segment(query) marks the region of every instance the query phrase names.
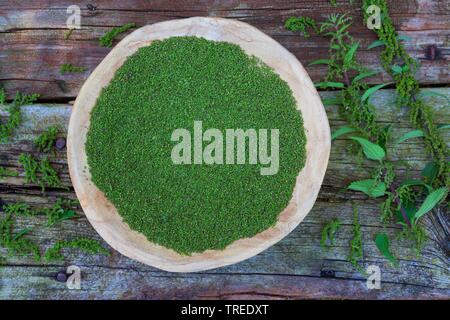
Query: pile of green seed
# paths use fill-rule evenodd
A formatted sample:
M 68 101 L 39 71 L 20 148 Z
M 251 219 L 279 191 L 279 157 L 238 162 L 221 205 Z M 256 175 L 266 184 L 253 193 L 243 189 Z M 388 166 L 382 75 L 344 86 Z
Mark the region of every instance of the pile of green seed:
M 91 122 L 86 144 L 86 149 L 92 180 L 114 205 L 127 224 L 133 229 L 145 235 L 150 241 L 184 254 L 204 251 L 208 249 L 223 249 L 237 239 L 251 237 L 274 225 L 280 212 L 285 208 L 291 198 L 298 173 L 304 165 L 306 140 L 301 115 L 296 108 L 296 102 L 288 85 L 278 75 L 256 58 L 248 56 L 238 45 L 192 37 L 173 37 L 141 48 L 124 62 L 110 83 L 101 93 L 91 114 Z M 183 127 L 193 133 L 194 121 L 203 121 L 203 131 L 214 127 L 225 133 L 225 129 L 269 129 L 279 129 L 279 170 L 277 174 L 262 176 L 259 169 L 268 165 L 255 164 L 225 165 L 174 165 L 171 159 L 172 148 L 178 143 L 171 141 L 172 131 Z M 270 139 L 267 147 L 270 153 Z

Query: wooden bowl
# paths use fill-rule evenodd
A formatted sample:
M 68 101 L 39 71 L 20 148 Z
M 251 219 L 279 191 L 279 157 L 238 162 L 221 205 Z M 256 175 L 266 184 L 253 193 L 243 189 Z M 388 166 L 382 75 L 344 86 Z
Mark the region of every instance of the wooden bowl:
M 164 270 L 176 272 L 190 272 L 210 269 L 235 263 L 253 256 L 273 245 L 291 232 L 303 219 L 315 203 L 327 166 L 330 150 L 330 131 L 327 117 L 319 96 L 306 71 L 295 57 L 277 42 L 255 28 L 245 23 L 228 19 L 195 17 L 186 19 L 163 22 L 143 27 L 135 31 L 122 40 L 104 59 L 85 82 L 76 100 L 69 124 L 67 149 L 70 174 L 78 199 L 89 221 L 108 244 L 124 255 L 141 262 Z M 136 52 L 138 48 L 149 45 L 152 41 L 175 36 L 197 36 L 212 40 L 229 42 L 239 45 L 247 54 L 256 56 L 277 72 L 288 84 L 292 90 L 298 107 L 302 114 L 307 138 L 306 153 L 306 163 L 297 178 L 292 198 L 288 205 L 280 214 L 276 225 L 250 238 L 237 240 L 222 250 L 211 250 L 186 256 L 181 255 L 172 250 L 150 242 L 144 235 L 130 229 L 113 206 L 99 189 L 92 183 L 85 150 L 86 138 L 90 123 L 90 113 L 103 87 L 107 86 L 117 70 L 129 56 Z

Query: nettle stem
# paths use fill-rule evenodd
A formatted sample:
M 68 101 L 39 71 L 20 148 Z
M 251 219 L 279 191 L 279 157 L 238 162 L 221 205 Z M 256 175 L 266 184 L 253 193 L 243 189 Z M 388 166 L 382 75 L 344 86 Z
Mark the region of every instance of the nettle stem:
M 409 227 L 412 228 L 412 224 L 404 208 L 402 207 L 401 202 L 398 196 L 395 196 L 393 200 L 394 200 L 395 204 L 400 208 L 400 212 L 401 212 L 403 218 Z M 392 194 L 395 194 L 395 187 L 394 189 L 391 185 L 389 189 Z

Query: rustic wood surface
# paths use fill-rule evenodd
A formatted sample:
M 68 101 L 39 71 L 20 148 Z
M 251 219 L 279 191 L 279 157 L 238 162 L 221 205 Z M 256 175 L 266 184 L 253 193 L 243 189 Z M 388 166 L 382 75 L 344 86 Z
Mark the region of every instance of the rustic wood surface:
M 350 181 L 365 177 L 365 173 L 374 163 L 358 161 L 348 149 L 350 142 L 346 139 L 339 139 L 332 144 L 330 161 L 322 188 L 314 208 L 301 224 L 285 239 L 255 257 L 234 265 L 205 272 L 190 274 L 177 274 L 161 271 L 126 258 L 111 249 L 112 257 L 82 255 L 76 252 L 67 251 L 65 263 L 35 263 L 32 258 L 10 258 L 6 264 L 0 268 L 0 298 L 85 298 L 327 298 L 448 298 L 450 294 L 449 227 L 448 211 L 435 212 L 423 219 L 429 238 L 421 257 L 416 257 L 408 241 L 393 241 L 393 251 L 400 259 L 400 267 L 396 270 L 381 256 L 373 242 L 374 234 L 382 229 L 379 219 L 379 202 L 368 199 L 360 193 L 351 192 L 345 189 Z M 72 106 L 64 104 L 29 105 L 23 108 L 25 123 L 19 129 L 13 141 L 0 146 L 0 164 L 19 171 L 19 177 L 0 180 L 0 197 L 4 203 L 23 201 L 35 207 L 49 206 L 59 197 L 76 199 L 74 192 L 54 189 L 42 193 L 39 187 L 24 183 L 23 174 L 17 163 L 17 157 L 22 152 L 31 152 L 38 156 L 32 144 L 33 139 L 49 125 L 67 126 Z M 52 228 L 45 227 L 45 218 L 19 219 L 18 229 L 32 225 L 35 231 L 29 237 L 41 244 L 43 250 L 59 239 L 70 239 L 79 236 L 88 236 L 101 240 L 79 209 L 80 217 L 75 220 L 65 221 Z M 364 246 L 364 265 L 377 264 L 382 270 L 382 290 L 367 290 L 364 277 L 347 262 L 352 231 L 352 202 L 359 208 Z M 420 141 L 408 141 L 391 150 L 391 158 L 398 167 L 400 177 L 415 176 L 428 160 L 423 145 Z M 393 125 L 394 138 L 410 130 L 407 111 L 393 106 L 394 95 L 392 90 L 382 90 L 373 100 L 381 117 L 380 122 Z M 335 216 L 343 220 L 343 227 L 337 236 L 336 244 L 327 253 L 320 248 L 320 231 L 324 223 Z M 68 290 L 65 285 L 54 280 L 56 273 L 73 264 L 82 268 L 83 281 L 81 290 Z M 58 170 L 65 186 L 71 188 L 65 151 L 57 151 L 50 161 Z M 450 123 L 450 114 L 445 100 L 432 98 L 438 123 Z M 331 127 L 335 129 L 343 124 L 335 107 L 328 107 L 327 112 Z M 387 231 L 391 236 L 399 230 L 397 226 L 388 226 Z M 432 89 L 448 96 L 450 89 Z M 413 168 L 408 170 L 403 161 L 406 157 Z M 446 131 L 445 138 L 450 142 L 450 132 Z M 320 95 L 329 97 L 334 94 L 325 92 Z
M 372 168 L 372 163 L 359 161 L 348 148 L 351 143 L 346 139 L 339 139 L 332 144 L 330 163 L 318 200 L 310 214 L 287 238 L 255 257 L 234 265 L 205 272 L 189 274 L 174 274 L 158 270 L 128 259 L 111 249 L 111 257 L 85 255 L 70 251 L 65 252 L 66 260 L 62 263 L 37 263 L 30 257 L 10 258 L 0 268 L 0 299 L 146 298 L 150 299 L 169 298 L 267 298 L 274 299 L 297 298 L 435 298 L 448 299 L 450 295 L 450 224 L 448 210 L 443 209 L 427 216 L 423 221 L 428 233 L 428 241 L 421 257 L 416 257 L 408 241 L 394 240 L 392 247 L 401 264 L 396 270 L 381 256 L 373 242 L 374 234 L 383 229 L 379 220 L 379 202 L 345 189 L 349 182 L 366 176 L 367 169 Z M 112 26 L 133 22 L 142 25 L 174 18 L 202 15 L 234 18 L 250 23 L 273 37 L 297 56 L 304 65 L 317 58 L 326 56 L 326 41 L 316 36 L 305 39 L 283 29 L 282 22 L 290 15 L 307 15 L 317 17 L 336 11 L 350 11 L 356 18 L 353 28 L 364 47 L 375 39 L 373 34 L 361 26 L 359 0 L 352 6 L 341 0 L 339 9 L 333 8 L 325 1 L 142 1 L 78 1 L 83 10 L 82 29 L 74 31 L 69 40 L 64 40 L 66 9 L 73 1 L 32 1 L 0 1 L 0 84 L 6 87 L 10 97 L 17 91 L 41 93 L 46 103 L 23 107 L 24 123 L 10 143 L 0 145 L 0 165 L 20 171 L 19 177 L 0 179 L 0 198 L 3 204 L 23 201 L 35 207 L 49 206 L 59 197 L 76 199 L 68 174 L 65 150 L 56 152 L 50 159 L 68 190 L 50 189 L 43 194 L 38 186 L 24 183 L 23 174 L 17 163 L 18 155 L 24 151 L 38 155 L 32 144 L 33 139 L 49 125 L 56 124 L 66 129 L 72 106 L 66 103 L 73 99 L 89 74 L 110 50 L 98 46 L 97 38 Z M 423 85 L 447 86 L 450 78 L 448 69 L 449 37 L 449 2 L 445 0 L 390 1 L 394 21 L 401 33 L 413 37 L 407 44 L 408 51 L 421 60 L 423 68 L 418 76 Z M 29 237 L 38 242 L 43 250 L 58 240 L 86 236 L 100 239 L 80 210 L 78 218 L 47 228 L 44 217 L 20 219 L 17 227 L 34 226 L 34 231 Z M 359 208 L 364 246 L 364 267 L 374 263 L 381 268 L 382 290 L 367 290 L 365 276 L 354 269 L 347 260 L 352 222 L 352 202 Z M 415 176 L 429 159 L 420 140 L 411 140 L 389 150 L 400 177 Z M 393 106 L 394 96 L 392 90 L 382 90 L 374 98 L 380 122 L 393 125 L 394 138 L 411 129 L 406 110 Z M 339 216 L 344 226 L 338 234 L 335 246 L 325 253 L 319 246 L 321 229 L 326 220 Z M 70 265 L 78 265 L 82 271 L 82 290 L 68 290 L 65 284 L 56 281 L 55 274 Z M 450 114 L 447 102 L 439 98 L 429 98 L 435 108 L 437 124 L 450 124 Z M 67 62 L 88 67 L 84 74 L 59 75 L 59 65 Z M 369 65 L 379 70 L 378 51 L 362 51 L 359 57 Z M 334 107 L 328 107 L 327 112 L 332 130 L 344 123 Z M 325 70 L 319 67 L 308 67 L 312 80 L 318 80 Z M 431 90 L 450 95 L 449 88 L 432 88 Z M 393 236 L 399 227 L 391 225 L 385 230 Z M 428 48 L 435 45 L 438 53 L 433 56 Z M 389 80 L 384 74 L 373 82 Z M 88 10 L 87 4 L 95 5 L 98 10 Z M 450 142 L 450 131 L 446 130 L 445 139 Z M 334 93 L 321 92 L 323 97 Z
M 351 5 L 347 0 L 338 1 L 339 7 L 335 8 L 330 5 L 328 0 L 299 1 L 287 0 L 279 1 L 261 0 L 239 1 L 235 0 L 177 1 L 157 0 L 107 1 L 103 0 L 87 1 L 62 0 L 58 1 L 38 0 L 23 1 L 15 0 L 1 0 L 0 5 L 0 82 L 7 90 L 10 96 L 17 90 L 28 92 L 38 92 L 46 99 L 53 100 L 74 99 L 87 76 L 100 62 L 111 49 L 98 46 L 98 38 L 113 26 L 119 26 L 129 22 L 135 22 L 138 26 L 142 26 L 165 20 L 194 16 L 214 16 L 238 19 L 254 26 L 273 37 L 295 55 L 305 66 L 315 59 L 327 57 L 328 41 L 320 36 L 312 36 L 306 39 L 295 33 L 285 30 L 283 26 L 284 20 L 293 15 L 305 15 L 320 19 L 333 12 L 351 12 L 355 22 L 352 30 L 361 42 L 361 49 L 358 56 L 368 66 L 381 70 L 378 60 L 379 49 L 367 50 L 367 46 L 375 39 L 373 32 L 364 27 L 361 21 L 360 0 Z M 390 2 L 391 15 L 400 33 L 412 37 L 412 41 L 406 42 L 408 52 L 421 61 L 423 67 L 419 72 L 418 77 L 423 84 L 450 83 L 450 75 L 448 66 L 450 21 L 448 0 L 403 0 Z M 67 7 L 77 3 L 82 11 L 81 30 L 75 30 L 68 40 L 64 40 L 68 15 L 66 11 Z M 59 65 L 68 62 L 86 67 L 85 73 L 62 76 L 59 72 Z M 316 67 L 307 69 L 314 82 L 318 80 L 326 73 L 326 67 Z M 370 80 L 376 82 L 389 80 L 389 76 L 384 73 Z M 430 55 L 430 46 L 436 46 L 436 55 Z

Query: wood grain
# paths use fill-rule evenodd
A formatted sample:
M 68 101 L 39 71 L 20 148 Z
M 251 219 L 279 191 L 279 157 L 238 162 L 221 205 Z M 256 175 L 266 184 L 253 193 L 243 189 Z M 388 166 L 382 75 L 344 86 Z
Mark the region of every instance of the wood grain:
M 350 181 L 367 177 L 367 170 L 373 166 L 370 162 L 358 163 L 358 159 L 347 149 L 351 143 L 346 137 L 333 142 L 328 170 L 316 204 L 300 226 L 287 237 L 261 254 L 235 265 L 193 274 L 175 274 L 157 270 L 129 259 L 112 250 L 112 257 L 90 256 L 71 251 L 65 251 L 66 262 L 49 264 L 34 262 L 33 257 L 9 258 L 6 265 L 0 267 L 0 298 L 5 299 L 96 299 L 100 298 L 147 299 L 217 298 L 228 299 L 250 298 L 273 299 L 329 298 L 340 299 L 392 299 L 397 298 L 408 299 L 431 298 L 449 299 L 450 293 L 450 259 L 449 240 L 450 224 L 448 207 L 427 216 L 423 221 L 428 233 L 428 239 L 422 257 L 416 257 L 409 242 L 395 239 L 394 234 L 400 229 L 396 225 L 389 226 L 387 230 L 393 240 L 392 249 L 400 261 L 400 269 L 392 268 L 377 250 L 373 242 L 374 235 L 383 229 L 379 219 L 379 202 L 367 199 L 362 193 L 351 192 L 345 189 Z M 59 197 L 76 199 L 74 192 L 54 189 L 48 191 L 43 195 L 38 186 L 24 183 L 21 170 L 16 163 L 20 152 L 31 152 L 38 155 L 32 144 L 33 139 L 49 125 L 58 124 L 63 128 L 67 127 L 72 106 L 63 104 L 50 104 L 23 107 L 24 121 L 11 143 L 0 145 L 0 164 L 20 171 L 20 177 L 0 180 L 0 198 L 5 204 L 23 200 L 35 207 L 49 206 Z M 80 218 L 63 222 L 52 228 L 45 227 L 45 218 L 19 219 L 17 229 L 29 226 L 36 228 L 30 237 L 41 245 L 42 249 L 48 248 L 58 239 L 71 239 L 81 235 L 100 239 L 79 208 Z M 365 277 L 352 268 L 347 259 L 351 237 L 352 210 L 351 201 L 359 208 L 364 248 L 363 268 L 373 264 L 380 266 L 382 274 L 381 290 L 368 290 L 365 284 Z M 401 178 L 418 176 L 420 169 L 429 160 L 420 139 L 403 143 L 389 150 Z M 392 90 L 382 90 L 373 98 L 380 124 L 392 125 L 394 139 L 410 130 L 407 109 L 394 107 L 394 95 Z M 324 251 L 319 247 L 321 229 L 325 221 L 338 216 L 343 222 L 343 228 L 337 235 L 336 244 L 328 251 Z M 82 268 L 82 290 L 68 290 L 65 285 L 54 280 L 56 273 L 74 264 Z M 450 111 L 444 99 L 429 98 L 439 124 L 450 123 Z M 70 186 L 65 151 L 58 151 L 51 159 L 62 176 L 64 185 Z M 336 107 L 327 107 L 327 114 L 333 131 L 344 123 L 338 114 Z M 444 88 L 435 90 L 440 93 L 450 95 L 450 89 Z M 450 142 L 450 131 L 443 132 L 445 140 Z M 408 169 L 400 159 L 406 160 L 414 168 Z M 321 97 L 331 97 L 333 93 L 321 92 Z
M 355 17 L 354 25 L 351 30 L 361 43 L 358 57 L 365 65 L 381 72 L 378 57 L 380 49 L 366 50 L 367 46 L 377 37 L 363 26 L 361 19 L 360 2 L 339 1 L 339 8 L 332 7 L 327 0 L 301 1 L 283 1 L 253 0 L 244 2 L 235 0 L 219 1 L 146 1 L 142 0 L 126 1 L 77 1 L 82 11 L 82 29 L 74 31 L 69 40 L 63 40 L 68 16 L 66 9 L 74 1 L 47 1 L 35 0 L 25 1 L 0 1 L 0 85 L 4 86 L 10 98 L 19 90 L 27 93 L 38 92 L 44 99 L 56 101 L 68 101 L 76 96 L 84 81 L 111 49 L 99 47 L 98 38 L 112 27 L 131 22 L 141 26 L 166 20 L 196 16 L 213 16 L 237 19 L 251 24 L 275 39 L 290 51 L 306 66 L 315 59 L 327 57 L 328 40 L 318 36 L 304 38 L 283 28 L 284 20 L 293 15 L 305 15 L 321 20 L 328 14 L 334 12 L 348 12 Z M 414 57 L 420 60 L 423 66 L 417 74 L 420 83 L 430 85 L 450 83 L 449 63 L 449 33 L 450 25 L 448 0 L 391 1 L 389 3 L 394 23 L 401 34 L 410 36 L 412 40 L 406 43 L 407 50 Z M 86 67 L 87 71 L 81 74 L 61 75 L 58 70 L 63 62 Z M 313 81 L 319 81 L 324 75 L 327 69 L 322 66 L 313 66 L 306 68 Z M 435 60 L 427 60 L 427 48 L 431 45 L 436 45 L 439 53 Z M 389 76 L 383 71 L 379 75 L 370 79 L 371 84 L 390 81 Z M 95 6 L 96 10 L 89 10 L 87 5 Z

